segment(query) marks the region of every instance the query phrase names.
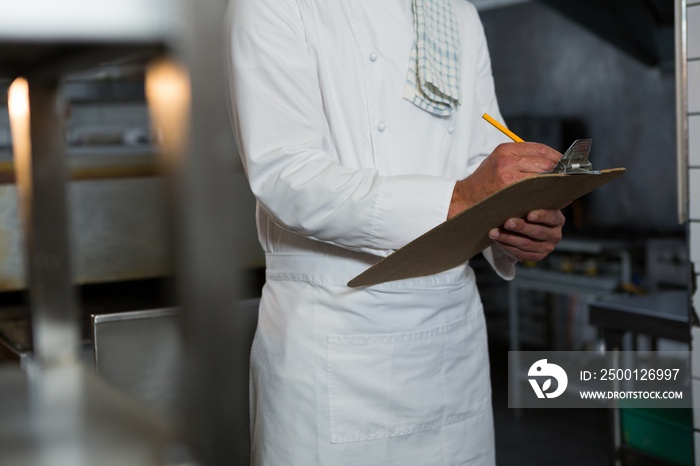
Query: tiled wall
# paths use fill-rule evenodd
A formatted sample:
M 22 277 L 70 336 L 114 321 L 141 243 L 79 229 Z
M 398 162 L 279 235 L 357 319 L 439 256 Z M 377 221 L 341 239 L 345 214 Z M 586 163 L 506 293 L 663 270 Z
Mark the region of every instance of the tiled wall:
M 695 282 L 700 282 L 697 272 L 700 272 L 700 0 L 687 0 L 688 52 L 688 74 L 687 78 L 688 88 L 688 157 L 689 171 L 689 233 L 690 257 L 696 271 Z M 692 332 L 693 340 L 693 399 L 695 426 L 695 464 L 700 466 L 700 327 L 694 327 Z M 700 309 L 700 292 L 696 292 L 692 300 L 696 314 Z

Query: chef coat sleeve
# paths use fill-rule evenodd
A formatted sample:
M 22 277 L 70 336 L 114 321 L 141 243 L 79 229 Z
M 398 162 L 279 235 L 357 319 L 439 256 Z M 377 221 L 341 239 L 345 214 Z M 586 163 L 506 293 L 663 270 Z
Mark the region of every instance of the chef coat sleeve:
M 375 168 L 352 168 L 339 165 L 324 112 L 316 65 L 307 45 L 301 17 L 294 0 L 233 0 L 229 11 L 231 71 L 230 77 L 234 130 L 244 166 L 251 188 L 259 203 L 276 223 L 301 235 L 346 248 L 384 256 L 445 220 L 456 179 L 416 175 L 381 177 Z
M 467 168 L 468 175 L 472 174 L 478 166 L 493 150 L 499 144 L 512 141 L 494 128 L 483 124 L 482 115 L 487 113 L 502 122 L 504 121 L 497 102 L 489 52 L 483 28 L 480 21 L 476 21 L 471 25 L 479 31 L 477 44 L 478 50 L 476 91 L 475 105 L 473 110 L 474 114 L 471 120 L 474 125 L 471 132 L 469 164 Z M 502 249 L 497 243 L 481 252 L 500 277 L 511 281 L 515 276 L 515 264 L 518 260 Z M 462 8 L 473 8 L 473 5 L 462 5 Z

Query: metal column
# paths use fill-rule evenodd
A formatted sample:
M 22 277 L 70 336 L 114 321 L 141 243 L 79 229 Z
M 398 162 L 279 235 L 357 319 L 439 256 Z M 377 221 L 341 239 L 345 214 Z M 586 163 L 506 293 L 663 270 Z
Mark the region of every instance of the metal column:
M 226 31 L 224 19 L 228 0 L 189 0 L 187 4 L 188 31 L 184 45 L 184 60 L 190 75 L 192 95 L 189 150 L 183 152 L 180 158 L 170 165 L 174 170 L 176 239 L 178 266 L 178 287 L 182 302 L 184 322 L 186 429 L 195 457 L 205 465 L 232 464 L 249 464 L 249 444 L 248 372 L 251 332 L 250 315 L 240 310 L 242 255 L 238 239 L 241 235 L 243 220 L 239 217 L 241 200 L 237 196 L 233 176 L 239 165 L 233 142 L 229 118 L 226 77 Z
M 17 87 L 28 81 L 16 81 L 10 91 L 22 93 L 14 98 L 28 97 L 29 114 L 13 116 L 13 138 L 15 142 L 15 157 L 18 168 L 18 188 L 27 252 L 29 296 L 35 358 L 42 365 L 50 365 L 76 362 L 80 340 L 80 323 L 72 280 L 72 271 L 69 247 L 67 205 L 66 170 L 63 149 L 63 129 L 58 107 L 58 80 L 33 80 L 29 78 L 27 94 Z

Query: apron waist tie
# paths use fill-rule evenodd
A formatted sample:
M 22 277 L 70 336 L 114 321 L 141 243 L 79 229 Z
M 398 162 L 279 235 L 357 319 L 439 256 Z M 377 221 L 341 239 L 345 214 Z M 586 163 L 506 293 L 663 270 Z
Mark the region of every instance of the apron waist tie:
M 357 255 L 360 257 L 342 257 L 323 254 L 277 253 L 267 253 L 266 258 L 266 280 L 302 281 L 315 283 L 339 285 L 345 285 L 352 279 L 381 259 L 382 258 L 363 255 Z M 441 273 L 427 276 L 389 282 L 370 287 L 387 289 L 398 288 L 422 288 L 436 286 L 446 286 L 459 284 L 473 278 L 473 272 L 464 264 Z

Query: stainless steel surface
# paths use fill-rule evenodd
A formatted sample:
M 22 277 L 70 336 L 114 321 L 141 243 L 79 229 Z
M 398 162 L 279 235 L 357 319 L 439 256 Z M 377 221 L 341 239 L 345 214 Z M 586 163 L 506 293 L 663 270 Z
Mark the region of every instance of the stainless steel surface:
M 177 309 L 156 309 L 150 310 L 92 315 L 92 328 L 95 368 L 98 375 L 113 386 L 132 396 L 159 415 L 173 422 L 182 422 L 179 398 L 179 385 L 182 354 L 180 315 Z
M 67 197 L 63 151 L 63 131 L 60 110 L 57 106 L 58 81 L 38 82 L 28 80 L 29 97 L 30 147 L 24 147 L 16 143 L 15 158 L 18 164 L 18 187 L 22 221 L 27 255 L 30 309 L 33 333 L 33 352 L 39 362 L 49 365 L 75 361 L 78 353 L 80 335 L 79 318 L 75 294 L 71 281 L 72 271 L 68 234 Z M 14 119 L 11 124 L 18 139 L 28 136 L 16 131 L 20 120 Z
M 164 180 L 156 177 L 133 177 L 129 178 L 74 181 L 68 184 L 68 222 L 72 248 L 71 255 L 74 266 L 73 280 L 77 284 L 86 284 L 159 277 L 173 274 L 171 255 L 164 240 L 166 234 L 164 212 Z M 24 244 L 18 222 L 16 185 L 0 185 L 0 291 L 22 290 L 26 287 L 25 262 L 21 253 Z
M 552 171 L 552 173 L 565 173 L 569 174 L 584 173 L 600 173 L 592 171 L 592 164 L 589 160 L 589 156 L 592 143 L 592 139 L 577 139 L 567 150 Z
M 518 294 L 520 290 L 533 290 L 556 294 L 580 296 L 587 304 L 591 302 L 597 297 L 610 295 L 613 291 L 606 286 L 599 288 L 583 288 L 575 283 L 553 282 L 549 280 L 522 278 L 517 278 L 509 283 L 509 351 L 521 352 L 520 335 L 520 315 Z M 519 355 L 516 354 L 509 368 L 509 373 L 512 380 L 516 380 L 521 371 Z M 519 405 L 522 396 L 520 384 L 513 384 L 510 388 L 510 395 L 515 405 Z
M 126 57 L 153 55 L 162 45 L 174 40 L 180 28 L 181 15 L 180 2 L 168 0 L 124 0 L 117 2 L 97 2 L 86 0 L 68 0 L 57 3 L 49 3 L 39 0 L 25 0 L 4 5 L 3 14 L 0 18 L 0 75 L 12 77 L 30 72 L 35 76 L 54 77 L 109 61 L 122 60 Z
M 0 76 L 10 79 L 22 73 L 29 81 L 31 124 L 31 147 L 18 162 L 21 209 L 25 234 L 24 243 L 28 251 L 29 294 L 37 360 L 30 363 L 26 375 L 18 370 L 0 371 L 0 412 L 4 413 L 0 421 L 0 463 L 16 465 L 66 465 L 85 466 L 97 464 L 153 465 L 166 463 L 171 458 L 172 432 L 143 409 L 85 373 L 76 360 L 79 321 L 73 297 L 63 136 L 64 132 L 56 99 L 59 79 L 66 73 L 117 58 L 129 60 L 137 55 L 142 59 L 168 46 L 177 31 L 169 19 L 179 14 L 180 2 L 169 0 L 102 2 L 71 0 L 58 4 L 30 0 L 6 6 L 0 19 Z M 13 147 L 21 146 L 24 139 L 13 135 Z
M 618 258 L 620 264 L 619 275 L 615 276 L 589 277 L 548 270 L 530 269 L 519 267 L 516 273 L 516 278 L 508 284 L 509 303 L 508 307 L 509 321 L 509 350 L 517 352 L 521 350 L 521 312 L 519 295 L 520 291 L 531 290 L 553 294 L 574 296 L 587 306 L 597 298 L 612 295 L 620 285 L 627 282 L 630 278 L 628 243 L 615 241 L 577 240 L 568 240 L 563 242 L 562 251 L 612 255 Z M 509 373 L 513 380 L 517 380 L 517 374 L 521 373 L 519 357 L 517 353 L 513 359 L 513 364 L 509 364 Z M 521 399 L 521 388 L 519 384 L 513 384 L 510 388 L 510 397 L 518 404 Z
M 632 296 L 626 295 L 612 296 L 598 300 L 591 305 L 590 322 L 601 330 L 607 351 L 625 350 L 627 346 L 623 337 L 641 334 L 650 335 L 653 339 L 662 338 L 691 344 L 690 323 L 690 307 L 689 294 L 685 289 L 652 293 L 644 296 Z M 620 455 L 616 453 L 623 442 L 620 430 L 619 410 L 613 410 L 613 457 L 619 462 Z
M 248 360 L 252 333 L 247 321 L 249 313 L 239 311 L 238 302 L 241 292 L 241 271 L 246 253 L 238 245 L 249 220 L 238 218 L 244 199 L 232 181 L 239 166 L 235 152 L 229 120 L 226 74 L 226 35 L 224 19 L 228 2 L 224 0 L 203 1 L 191 0 L 186 3 L 189 22 L 183 53 L 183 59 L 190 74 L 192 93 L 190 146 L 188 151 L 170 154 L 166 164 L 173 169 L 174 191 L 177 195 L 174 219 L 176 223 L 178 259 L 178 277 L 182 302 L 186 357 L 184 386 L 186 397 L 187 430 L 195 454 L 205 464 L 249 464 Z
M 654 292 L 667 287 L 690 289 L 689 282 L 691 275 L 691 266 L 689 258 L 688 243 L 683 237 L 668 237 L 667 238 L 651 239 L 646 242 L 644 265 L 648 291 Z
M 33 367 L 28 374 L 15 367 L 0 367 L 0 385 L 2 392 L 0 399 L 0 464 L 11 466 L 83 466 L 164 465 L 170 453 L 177 445 L 176 433 L 163 422 L 146 414 L 140 405 L 97 379 L 91 372 L 77 365 L 66 365 L 58 367 L 45 368 Z
M 621 331 L 629 331 L 637 333 L 646 333 L 656 337 L 665 338 L 671 338 L 677 341 L 690 342 L 690 313 L 689 294 L 687 290 L 665 290 L 645 295 L 638 296 L 630 295 L 613 295 L 599 300 L 592 306 L 595 311 L 591 316 L 591 322 L 602 327 L 613 327 Z M 626 348 L 616 348 L 622 350 Z
M 675 0 L 675 26 L 676 106 L 676 143 L 677 195 L 678 222 L 682 224 L 687 222 L 689 209 L 688 172 L 689 157 L 688 150 L 688 102 L 687 61 L 688 57 L 687 18 L 687 0 Z
M 150 0 L 145 2 L 137 0 L 122 0 L 118 2 L 97 2 L 86 0 L 64 0 L 59 4 L 49 3 L 39 0 L 26 0 L 20 3 L 13 2 L 4 6 L 0 26 L 0 40 L 14 40 L 24 39 L 49 43 L 59 40 L 86 41 L 90 43 L 121 40 L 161 43 L 173 33 L 172 21 L 177 19 L 178 3 L 166 0 Z

